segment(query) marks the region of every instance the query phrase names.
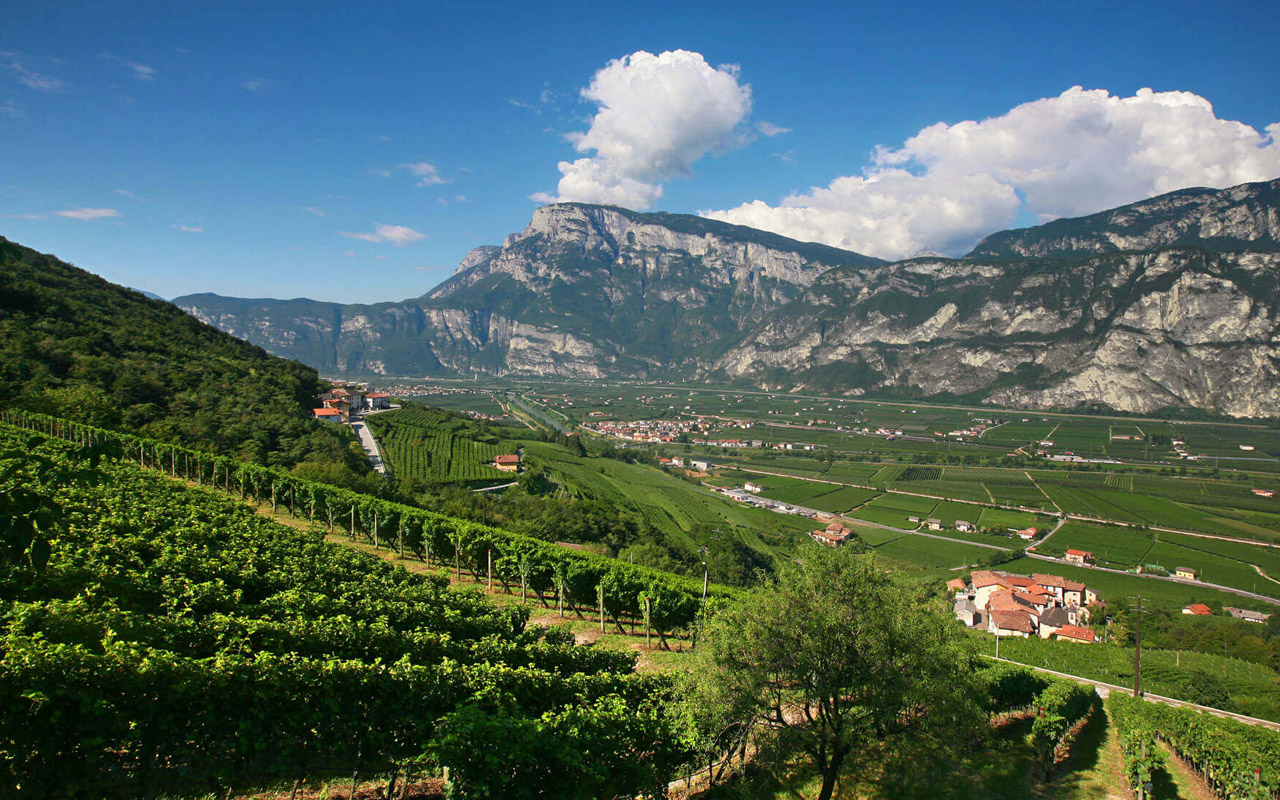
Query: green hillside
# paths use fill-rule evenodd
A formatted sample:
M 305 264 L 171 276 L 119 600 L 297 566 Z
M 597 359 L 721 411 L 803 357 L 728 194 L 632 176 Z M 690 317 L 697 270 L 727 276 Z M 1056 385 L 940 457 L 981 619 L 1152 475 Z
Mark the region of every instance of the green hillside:
M 0 238 L 0 381 L 7 388 L 9 404 L 166 440 L 200 446 L 257 463 L 290 465 L 306 461 L 344 462 L 359 469 L 363 460 L 349 450 L 346 432 L 313 422 L 308 412 L 323 385 L 314 369 L 285 360 L 200 322 L 168 303 L 148 298 L 57 259 Z

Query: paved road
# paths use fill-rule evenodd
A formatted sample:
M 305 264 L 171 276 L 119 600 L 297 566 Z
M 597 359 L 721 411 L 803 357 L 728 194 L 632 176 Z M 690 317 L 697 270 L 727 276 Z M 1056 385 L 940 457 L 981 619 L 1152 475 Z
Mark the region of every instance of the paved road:
M 374 470 L 382 475 L 387 473 L 376 440 L 360 417 L 352 417 L 351 428 L 357 436 L 364 451 L 369 458 Z
M 1202 706 L 1184 701 L 1144 692 L 1143 697 L 1146 701 L 1166 704 L 1177 707 L 1192 708 L 1216 716 L 1235 720 L 1247 724 L 1260 726 L 1280 731 L 1280 723 L 1246 716 L 1210 707 Z M 1132 694 L 1132 687 L 1123 687 L 1018 662 L 983 654 L 988 659 L 1026 667 L 1030 669 L 1094 686 L 1098 690 L 1098 694 L 1105 698 L 1112 690 L 1127 694 Z

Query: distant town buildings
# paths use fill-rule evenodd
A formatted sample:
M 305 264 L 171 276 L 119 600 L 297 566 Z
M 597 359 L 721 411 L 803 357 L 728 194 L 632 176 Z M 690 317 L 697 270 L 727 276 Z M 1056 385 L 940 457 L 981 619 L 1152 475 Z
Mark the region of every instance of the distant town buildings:
M 1231 607 L 1224 607 L 1224 610 L 1234 618 L 1255 623 L 1264 623 L 1268 621 L 1273 614 L 1267 613 L 1263 613 L 1246 609 Z
M 854 533 L 845 527 L 841 522 L 832 522 L 825 529 L 812 531 L 810 535 L 817 543 L 827 546 L 836 547 L 843 545 Z
M 1073 549 L 1066 550 L 1065 560 L 1070 563 L 1084 566 L 1092 563 L 1094 559 L 1092 552 Z
M 1183 608 L 1181 613 L 1185 615 L 1212 615 L 1212 609 L 1204 603 L 1193 603 L 1183 607 Z
M 1199 571 L 1194 568 L 1180 566 L 1175 568 L 1175 576 L 1179 578 L 1194 580 L 1199 580 Z

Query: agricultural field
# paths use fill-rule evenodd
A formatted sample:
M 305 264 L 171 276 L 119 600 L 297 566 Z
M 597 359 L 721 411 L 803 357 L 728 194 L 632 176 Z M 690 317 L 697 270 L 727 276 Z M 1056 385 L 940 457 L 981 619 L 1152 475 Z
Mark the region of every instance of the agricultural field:
M 1208 674 L 1219 680 L 1240 713 L 1280 722 L 1280 674 L 1265 666 L 1243 660 L 1196 652 L 1144 649 L 1142 655 L 1142 685 L 1147 691 L 1167 696 L 1182 696 L 1188 684 Z M 1050 669 L 1122 686 L 1133 686 L 1134 648 L 1106 644 L 1084 645 L 1033 638 L 1029 639 L 1005 639 L 1000 644 L 1000 656 L 1023 664 Z M 994 637 L 975 633 L 983 653 L 994 654 Z
M 911 535 L 905 535 L 884 543 L 874 548 L 876 553 L 894 561 L 905 562 L 927 568 L 950 568 L 966 567 L 976 563 L 992 551 L 959 542 L 946 542 L 926 537 Z
M 1061 557 L 1069 548 L 1093 553 L 1096 565 L 1127 570 L 1149 561 L 1147 554 L 1154 543 L 1154 536 L 1150 531 L 1114 526 L 1097 526 L 1073 521 L 1065 524 L 1048 540 L 1036 546 L 1036 553 Z
M 1042 573 L 1058 575 L 1084 583 L 1097 592 L 1105 602 L 1129 602 L 1129 598 L 1141 595 L 1144 607 L 1163 608 L 1178 610 L 1190 603 L 1203 602 L 1213 607 L 1232 606 L 1270 612 L 1276 611 L 1276 606 L 1266 602 L 1214 589 L 1200 585 L 1181 583 L 1136 575 L 1120 574 L 1028 557 L 1023 557 L 1001 565 L 999 569 L 1025 574 Z
M 499 439 L 489 434 L 483 434 L 469 422 L 422 406 L 412 405 L 399 410 L 369 416 L 368 425 L 375 435 L 391 472 L 398 477 L 417 478 L 442 482 L 493 482 L 510 479 L 510 475 L 492 467 L 493 459 L 503 452 L 515 452 L 501 448 Z

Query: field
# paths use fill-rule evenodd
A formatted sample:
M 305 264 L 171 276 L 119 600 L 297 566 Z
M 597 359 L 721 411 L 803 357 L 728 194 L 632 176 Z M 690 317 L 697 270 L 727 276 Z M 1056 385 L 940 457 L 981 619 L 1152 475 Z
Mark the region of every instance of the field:
M 494 458 L 501 453 L 515 450 L 503 450 L 497 438 L 482 433 L 468 421 L 446 415 L 427 407 L 412 405 L 399 410 L 369 416 L 368 425 L 377 438 L 387 464 L 394 475 L 443 482 L 496 482 L 510 479 L 510 473 L 504 473 L 491 466 Z
M 1061 556 L 1070 548 L 1093 553 L 1096 563 L 1101 566 L 1123 569 L 1131 569 L 1143 563 L 1148 563 L 1146 557 L 1154 541 L 1152 532 L 1114 526 L 1100 526 L 1068 521 L 1049 540 L 1036 546 L 1036 552 L 1046 555 Z

